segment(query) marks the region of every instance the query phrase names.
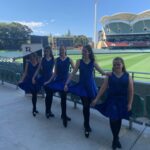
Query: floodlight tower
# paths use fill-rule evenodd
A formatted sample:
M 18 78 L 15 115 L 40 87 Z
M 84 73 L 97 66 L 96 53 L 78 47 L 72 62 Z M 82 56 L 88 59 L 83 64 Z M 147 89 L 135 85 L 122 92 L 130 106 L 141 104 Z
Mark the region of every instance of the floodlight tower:
M 96 48 L 97 42 L 97 5 L 99 0 L 94 0 L 94 31 L 93 38 L 94 44 L 94 48 Z

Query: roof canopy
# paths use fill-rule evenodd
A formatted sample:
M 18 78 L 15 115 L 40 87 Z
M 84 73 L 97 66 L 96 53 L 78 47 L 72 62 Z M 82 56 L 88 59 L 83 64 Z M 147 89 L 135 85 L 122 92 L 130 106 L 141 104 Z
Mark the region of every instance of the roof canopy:
M 144 18 L 148 19 L 149 18 L 150 20 L 150 10 L 145 11 L 138 14 L 126 13 L 120 13 L 114 14 L 111 16 L 106 16 L 102 17 L 101 22 L 104 26 L 105 25 L 115 21 L 115 22 L 117 21 L 121 21 L 119 22 L 125 21 L 129 23 L 136 22 L 144 19 Z

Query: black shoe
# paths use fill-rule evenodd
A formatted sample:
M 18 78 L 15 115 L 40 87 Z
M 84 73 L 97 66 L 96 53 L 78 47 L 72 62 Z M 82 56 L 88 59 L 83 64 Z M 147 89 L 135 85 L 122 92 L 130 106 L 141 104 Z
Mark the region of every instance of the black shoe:
M 47 113 L 45 115 L 47 119 L 51 116 L 49 115 L 51 114 Z
M 90 126 L 89 126 L 85 129 L 89 132 L 92 132 L 92 130 Z
M 120 148 L 121 150 L 122 146 L 119 140 L 117 140 L 116 143 L 117 148 Z
M 92 130 L 89 124 L 87 127 L 84 122 L 84 127 L 88 132 L 92 132 Z
M 49 115 L 51 117 L 55 117 L 55 116 L 51 111 Z
M 89 131 L 85 129 L 85 137 L 88 138 L 89 136 Z
M 40 112 L 37 110 L 33 111 L 37 114 Z
M 71 121 L 71 118 L 67 116 L 66 117 L 67 121 Z M 63 116 L 61 114 L 61 119 L 63 119 Z
M 112 149 L 115 150 L 116 150 L 117 146 L 113 141 L 112 145 Z
M 45 115 L 47 119 L 51 117 L 54 117 L 54 115 L 51 111 L 50 113 L 45 113 Z
M 65 118 L 63 118 L 63 124 L 66 129 L 67 126 L 67 119 Z
M 117 149 L 115 148 L 122 148 L 121 144 L 119 140 L 115 140 L 115 142 L 113 139 L 112 145 L 112 149 L 115 150 Z
M 34 117 L 36 116 L 36 112 L 34 110 L 32 113 Z

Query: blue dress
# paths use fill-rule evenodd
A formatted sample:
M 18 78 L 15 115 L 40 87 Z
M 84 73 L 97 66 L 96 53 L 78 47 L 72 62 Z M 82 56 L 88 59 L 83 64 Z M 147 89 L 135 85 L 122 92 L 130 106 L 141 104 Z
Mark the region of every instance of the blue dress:
M 19 87 L 27 93 L 38 92 L 40 89 L 41 88 L 40 85 L 36 84 L 32 84 L 32 78 L 37 69 L 39 64 L 38 64 L 34 66 L 33 66 L 31 62 L 26 62 L 28 63 L 28 67 L 27 74 L 23 82 L 18 84 Z
M 37 79 L 38 85 L 39 83 L 42 87 L 44 83 L 44 82 L 48 81 L 52 75 L 54 64 L 54 60 L 52 59 L 48 60 L 44 57 L 42 60 L 41 65 L 42 69 L 41 72 L 41 76 Z
M 68 92 L 70 92 L 81 97 L 86 97 L 90 100 L 92 100 L 96 97 L 97 91 L 96 83 L 95 83 L 93 71 L 94 69 L 94 62 L 91 61 L 89 64 L 84 63 L 84 62 L 81 58 L 79 68 L 79 81 L 78 83 L 74 85 L 70 85 L 68 89 Z
M 53 81 L 52 81 L 48 84 L 45 86 L 48 87 L 48 88 L 53 90 L 56 91 L 64 91 L 64 86 L 69 75 L 69 68 L 71 64 L 70 59 L 68 56 L 65 60 L 61 60 L 61 59 L 59 56 L 56 60 L 56 64 L 55 65 L 56 69 L 57 73 L 56 71 L 56 76 Z
M 125 72 L 120 78 L 116 77 L 114 73 L 113 72 L 111 76 L 109 76 L 108 81 L 107 97 L 104 103 L 96 105 L 95 108 L 99 111 L 105 116 L 108 117 L 113 120 L 123 119 L 128 119 L 131 114 L 132 113 L 127 111 L 128 99 L 128 92 L 129 78 L 129 74 Z

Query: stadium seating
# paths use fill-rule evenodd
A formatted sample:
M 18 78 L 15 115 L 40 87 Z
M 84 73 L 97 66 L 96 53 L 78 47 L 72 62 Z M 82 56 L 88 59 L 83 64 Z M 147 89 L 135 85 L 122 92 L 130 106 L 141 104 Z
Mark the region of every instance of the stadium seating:
M 145 99 L 146 101 L 146 110 L 147 116 L 150 120 L 150 95 L 145 97 L 147 98 Z
M 144 20 L 144 23 L 147 28 L 147 31 L 150 32 L 150 20 Z
M 144 101 L 139 95 L 135 94 L 134 95 L 132 107 L 132 115 L 129 122 L 129 128 L 132 129 L 132 122 L 136 122 L 140 124 L 143 124 L 143 121 L 141 120 L 139 120 L 139 118 L 144 117 Z
M 5 81 L 6 82 L 14 84 L 18 85 L 17 84 L 17 83 L 19 80 L 23 70 L 23 64 L 18 63 L 14 63 L 13 61 L 13 63 L 9 62 L 0 62 L 0 80 L 2 81 L 2 85 Z
M 143 33 L 144 31 L 144 26 L 143 21 L 139 21 L 134 24 L 133 25 L 133 32 L 136 33 Z
M 114 23 L 111 23 L 109 24 L 104 28 L 105 32 L 110 33 L 108 34 L 122 33 L 130 33 L 131 32 L 130 29 L 131 29 L 130 25 L 122 22 L 118 22 Z

